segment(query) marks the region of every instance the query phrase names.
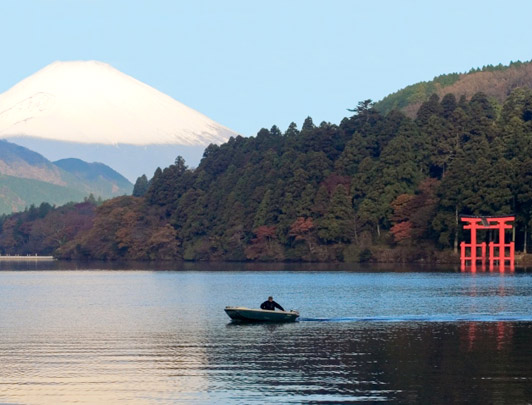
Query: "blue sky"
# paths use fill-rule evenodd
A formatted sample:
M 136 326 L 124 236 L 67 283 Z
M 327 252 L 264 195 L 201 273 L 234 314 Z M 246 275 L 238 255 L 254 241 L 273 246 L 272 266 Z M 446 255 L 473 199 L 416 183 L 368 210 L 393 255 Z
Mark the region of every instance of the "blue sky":
M 252 1 L 180 1 L 64 0 L 16 1 L 0 0 L 0 32 L 2 40 L 0 71 L 0 93 L 55 60 L 100 60 L 152 86 L 243 135 L 255 135 L 260 128 L 276 124 L 284 131 L 292 120 L 300 125 L 308 115 L 318 124 L 322 121 L 337 123 L 360 101 L 369 98 L 376 101 L 405 86 L 445 73 L 468 71 L 472 67 L 532 59 L 532 2 L 528 1 L 354 1 L 270 0 L 266 2 Z

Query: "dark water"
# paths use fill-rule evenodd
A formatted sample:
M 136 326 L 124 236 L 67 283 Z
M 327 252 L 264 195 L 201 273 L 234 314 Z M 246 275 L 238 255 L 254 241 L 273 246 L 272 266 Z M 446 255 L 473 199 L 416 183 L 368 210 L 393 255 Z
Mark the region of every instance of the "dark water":
M 173 403 L 226 404 L 305 403 L 343 404 L 365 402 L 443 404 L 454 403 L 519 404 L 532 403 L 532 276 L 529 272 L 474 274 L 450 272 L 364 271 L 232 271 L 226 266 L 224 271 L 111 271 L 101 270 L 65 271 L 0 271 L 0 404 L 117 403 L 162 404 Z M 299 309 L 302 317 L 298 323 L 273 325 L 232 325 L 222 309 L 227 305 L 257 306 L 270 294 L 287 309 Z

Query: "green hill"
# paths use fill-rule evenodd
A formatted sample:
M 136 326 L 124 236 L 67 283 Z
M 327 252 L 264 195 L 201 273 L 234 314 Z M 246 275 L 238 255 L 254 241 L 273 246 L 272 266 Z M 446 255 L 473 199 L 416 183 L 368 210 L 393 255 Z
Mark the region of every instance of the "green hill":
M 75 176 L 76 182 L 71 186 L 81 188 L 85 191 L 104 198 L 107 198 L 131 193 L 133 187 L 130 181 L 120 174 L 108 166 L 102 163 L 89 163 L 79 159 L 69 158 L 55 161 L 54 164 L 69 173 Z
M 66 187 L 32 179 L 17 178 L 12 176 L 0 175 L 0 215 L 23 210 L 30 205 L 39 205 L 43 202 L 47 202 L 53 205 L 61 205 L 71 201 L 82 201 L 87 196 L 83 192 Z
M 32 204 L 38 205 L 43 202 L 54 204 L 61 204 L 71 201 L 82 201 L 91 194 L 96 198 L 105 199 L 131 193 L 133 186 L 128 180 L 109 167 L 100 163 L 89 163 L 76 159 L 66 159 L 53 163 L 48 160 L 41 155 L 24 147 L 2 140 L 0 144 L 0 159 L 1 191 L 0 214 L 4 214 L 22 210 Z
M 414 117 L 421 104 L 429 99 L 432 94 L 436 94 L 441 98 L 446 94 L 451 93 L 455 95 L 457 99 L 464 95 L 468 100 L 477 92 L 482 92 L 502 103 L 515 88 L 532 88 L 532 62 L 523 62 L 517 61 L 505 66 L 500 64 L 496 66 L 489 65 L 481 68 L 473 69 L 466 73 L 458 73 L 444 74 L 436 77 L 431 81 L 420 82 L 406 87 L 389 95 L 375 103 L 375 108 L 385 114 L 395 109 L 401 110 L 410 117 Z

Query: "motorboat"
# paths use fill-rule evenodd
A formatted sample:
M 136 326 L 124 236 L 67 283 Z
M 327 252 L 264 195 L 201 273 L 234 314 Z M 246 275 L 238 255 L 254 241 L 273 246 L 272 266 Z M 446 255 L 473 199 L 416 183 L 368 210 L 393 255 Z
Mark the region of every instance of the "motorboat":
M 233 321 L 248 322 L 294 322 L 299 316 L 299 312 L 294 310 L 286 311 L 280 311 L 256 309 L 252 309 L 244 307 L 237 307 L 227 306 L 224 310 Z

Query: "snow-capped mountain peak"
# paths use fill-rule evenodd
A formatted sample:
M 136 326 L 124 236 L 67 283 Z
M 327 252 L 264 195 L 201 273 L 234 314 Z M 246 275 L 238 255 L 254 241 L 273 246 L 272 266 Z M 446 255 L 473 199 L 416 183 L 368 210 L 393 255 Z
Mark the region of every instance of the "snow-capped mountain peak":
M 198 146 L 225 142 L 234 132 L 150 86 L 143 83 L 105 63 L 94 61 L 53 62 L 0 95 L 0 137 L 5 138 L 21 136 L 60 141 L 90 144 L 119 145 L 175 145 Z

